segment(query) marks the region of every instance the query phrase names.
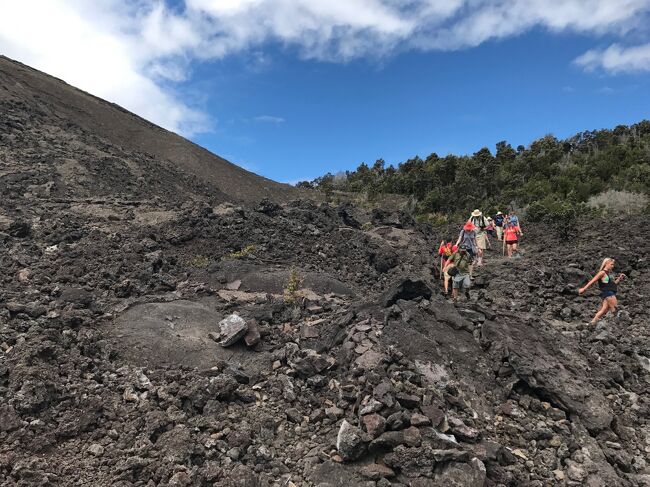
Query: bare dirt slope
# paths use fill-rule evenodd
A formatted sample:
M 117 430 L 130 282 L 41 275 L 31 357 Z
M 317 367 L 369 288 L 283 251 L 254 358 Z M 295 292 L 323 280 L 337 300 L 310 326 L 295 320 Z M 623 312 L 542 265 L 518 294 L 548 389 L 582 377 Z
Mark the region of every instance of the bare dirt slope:
M 55 78 L 0 55 L 0 131 L 5 136 L 0 154 L 0 179 L 6 185 L 15 183 L 15 178 L 27 178 L 38 173 L 36 184 L 52 183 L 49 191 L 62 191 L 65 186 L 81 186 L 89 196 L 118 193 L 141 186 L 162 185 L 166 187 L 154 192 L 161 196 L 176 192 L 184 196 L 191 195 L 233 201 L 256 201 L 266 197 L 283 201 L 299 194 L 296 189 L 253 174 L 177 135 L 161 128 L 115 105 L 81 91 Z M 10 158 L 24 163 L 19 174 L 7 174 L 6 162 Z M 52 170 L 49 179 L 44 171 L 38 171 L 38 164 Z M 74 188 L 78 196 L 80 188 Z

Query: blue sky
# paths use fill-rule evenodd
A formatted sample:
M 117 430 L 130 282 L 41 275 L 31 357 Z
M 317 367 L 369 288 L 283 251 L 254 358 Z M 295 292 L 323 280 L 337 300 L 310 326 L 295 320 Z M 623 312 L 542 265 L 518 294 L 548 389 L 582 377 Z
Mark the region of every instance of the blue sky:
M 96 0 L 0 1 L 0 52 L 65 80 L 71 84 L 120 105 L 199 144 L 243 167 L 278 181 L 292 182 L 356 168 L 361 161 L 372 163 L 380 157 L 393 165 L 416 155 L 471 153 L 502 140 L 525 145 L 548 132 L 562 138 L 580 131 L 634 123 L 650 116 L 650 0 Z
M 416 155 L 425 157 L 432 152 L 466 154 L 486 146 L 492 149 L 499 140 L 526 145 L 549 132 L 562 139 L 580 131 L 634 123 L 650 116 L 650 75 L 643 73 L 611 74 L 586 72 L 571 62 L 592 45 L 592 41 L 575 35 L 551 35 L 540 30 L 516 38 L 488 42 L 472 49 L 450 52 L 406 52 L 386 60 L 356 60 L 345 63 L 300 60 L 292 53 L 275 48 L 267 50 L 268 66 L 254 69 L 239 57 L 203 66 L 196 71 L 197 89 L 205 94 L 207 110 L 218 117 L 214 132 L 194 135 L 192 139 L 210 150 L 265 176 L 282 181 L 309 179 L 331 172 L 355 169 L 361 161 L 372 163 L 380 157 L 393 165 Z

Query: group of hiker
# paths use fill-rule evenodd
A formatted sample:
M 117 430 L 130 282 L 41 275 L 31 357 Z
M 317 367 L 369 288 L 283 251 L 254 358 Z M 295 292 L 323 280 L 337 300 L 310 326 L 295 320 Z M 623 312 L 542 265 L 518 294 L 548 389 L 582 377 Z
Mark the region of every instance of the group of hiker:
M 444 283 L 445 294 L 449 295 L 449 282 L 452 282 L 452 298 L 455 302 L 462 290 L 467 297 L 473 278 L 474 267 L 482 267 L 485 263 L 485 252 L 492 247 L 490 237 L 502 242 L 502 252 L 510 258 L 514 257 L 518 250 L 519 237 L 523 235 L 519 219 L 514 211 L 506 215 L 500 211 L 493 217 L 485 216 L 479 209 L 475 209 L 463 226 L 455 243 L 451 241 L 441 243 L 439 249 L 441 260 L 440 273 Z
M 518 257 L 519 239 L 523 234 L 519 218 L 514 211 L 506 215 L 500 211 L 492 217 L 484 215 L 479 209 L 475 209 L 464 224 L 455 243 L 442 241 L 438 250 L 441 259 L 440 274 L 444 287 L 444 294 L 449 296 L 449 283 L 453 284 L 451 291 L 453 302 L 457 301 L 462 291 L 468 299 L 475 268 L 485 265 L 485 252 L 492 247 L 490 237 L 501 243 L 502 251 L 508 258 Z M 598 283 L 602 303 L 596 314 L 589 323 L 593 325 L 608 313 L 614 313 L 617 306 L 617 284 L 627 276 L 621 273 L 617 276 L 612 273 L 615 263 L 614 259 L 607 257 L 603 261 L 597 274 L 584 286 L 577 291 L 581 296 L 593 285 Z

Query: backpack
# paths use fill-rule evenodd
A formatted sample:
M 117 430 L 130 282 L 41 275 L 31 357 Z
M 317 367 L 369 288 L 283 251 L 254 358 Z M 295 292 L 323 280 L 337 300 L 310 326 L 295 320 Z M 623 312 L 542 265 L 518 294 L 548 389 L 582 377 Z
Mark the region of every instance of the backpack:
M 487 224 L 486 220 L 484 216 L 480 216 L 478 217 L 473 217 L 472 216 L 471 221 L 477 229 L 481 232 L 485 231 L 486 226 L 487 228 Z

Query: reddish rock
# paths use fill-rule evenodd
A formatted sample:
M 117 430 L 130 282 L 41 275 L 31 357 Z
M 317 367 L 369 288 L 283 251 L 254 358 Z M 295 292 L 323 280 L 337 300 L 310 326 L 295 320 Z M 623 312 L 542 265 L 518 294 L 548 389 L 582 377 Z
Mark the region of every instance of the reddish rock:
M 248 330 L 245 336 L 244 335 L 244 340 L 247 346 L 252 347 L 256 345 L 260 342 L 261 338 L 258 323 L 254 320 L 248 321 Z
M 365 429 L 372 438 L 376 438 L 380 435 L 385 431 L 386 420 L 379 414 L 373 413 L 374 414 L 369 414 L 362 417 L 362 421 L 364 425 Z

